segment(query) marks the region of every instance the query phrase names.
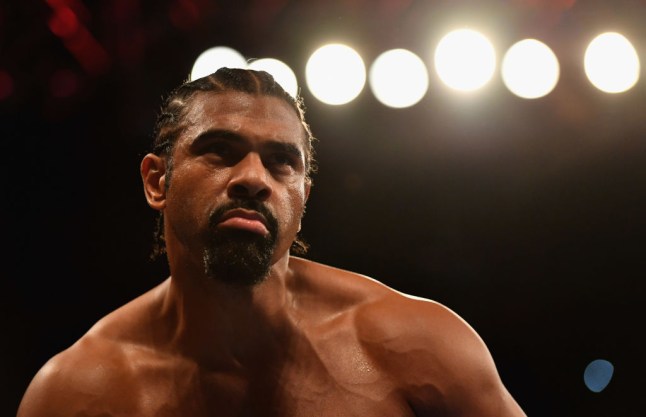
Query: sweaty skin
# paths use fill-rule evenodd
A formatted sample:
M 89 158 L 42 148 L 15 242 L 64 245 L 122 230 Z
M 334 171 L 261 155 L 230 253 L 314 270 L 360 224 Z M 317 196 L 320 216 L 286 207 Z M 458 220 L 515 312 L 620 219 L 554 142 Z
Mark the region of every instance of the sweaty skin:
M 193 100 L 186 115 L 187 125 L 174 148 L 172 178 L 167 178 L 167 161 L 160 156 L 146 155 L 141 168 L 146 197 L 151 207 L 164 213 L 167 249 L 171 276 L 155 288 L 103 318 L 72 346 L 50 360 L 34 377 L 19 408 L 18 417 L 190 416 L 194 417 L 263 416 L 297 417 L 327 416 L 388 417 L 434 416 L 510 417 L 525 415 L 501 382 L 489 351 L 474 330 L 453 312 L 438 303 L 401 294 L 367 277 L 291 256 L 288 250 L 298 231 L 310 187 L 304 160 L 304 134 L 296 113 L 281 99 L 237 92 L 199 93 Z M 278 219 L 278 233 L 269 275 L 258 285 L 237 287 L 205 274 L 202 255 L 209 235 L 208 214 L 215 208 L 235 198 L 261 200 Z M 262 217 L 256 213 L 232 212 L 219 227 L 243 229 L 251 233 L 265 234 Z

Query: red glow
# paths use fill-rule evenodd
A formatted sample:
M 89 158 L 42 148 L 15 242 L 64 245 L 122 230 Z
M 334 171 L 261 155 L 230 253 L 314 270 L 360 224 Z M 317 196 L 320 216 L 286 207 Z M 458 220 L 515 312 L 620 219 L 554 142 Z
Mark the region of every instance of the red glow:
M 69 38 L 75 35 L 79 29 L 80 25 L 76 15 L 69 7 L 61 7 L 56 9 L 54 14 L 49 21 L 49 29 L 56 35 L 65 39 Z
M 169 16 L 171 22 L 175 27 L 186 30 L 189 29 L 199 21 L 200 11 L 194 2 L 190 0 L 180 0 L 170 5 Z
M 108 69 L 110 62 L 110 57 L 99 42 L 95 39 L 83 24 L 79 20 L 78 14 L 74 12 L 71 7 L 80 11 L 81 15 L 88 17 L 87 12 L 82 3 L 76 0 L 45 0 L 54 10 L 54 12 L 48 23 L 50 30 L 56 35 L 63 39 L 66 47 L 75 57 L 86 71 L 91 74 L 97 75 L 103 73 Z M 52 83 L 52 93 L 56 96 L 65 96 L 68 94 L 72 84 L 69 80 L 65 82 L 58 81 Z
M 108 69 L 110 63 L 110 59 L 107 53 L 88 31 L 85 27 L 81 27 L 78 33 L 73 38 L 66 40 L 65 45 L 88 73 L 96 75 L 103 73 Z
M 0 70 L 0 100 L 3 100 L 9 97 L 13 93 L 14 85 L 13 80 L 9 73 L 5 71 Z

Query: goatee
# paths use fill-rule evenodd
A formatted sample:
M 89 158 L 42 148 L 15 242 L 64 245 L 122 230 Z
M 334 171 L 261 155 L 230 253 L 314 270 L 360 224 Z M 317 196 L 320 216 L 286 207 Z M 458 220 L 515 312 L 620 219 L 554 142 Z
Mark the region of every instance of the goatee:
M 252 286 L 260 283 L 266 278 L 269 272 L 278 234 L 278 223 L 275 217 L 263 203 L 255 200 L 234 200 L 215 209 L 211 214 L 209 220 L 209 234 L 203 256 L 205 272 L 208 277 L 236 286 Z M 267 235 L 260 235 L 250 231 L 217 227 L 225 213 L 234 209 L 243 209 L 256 211 L 266 218 Z

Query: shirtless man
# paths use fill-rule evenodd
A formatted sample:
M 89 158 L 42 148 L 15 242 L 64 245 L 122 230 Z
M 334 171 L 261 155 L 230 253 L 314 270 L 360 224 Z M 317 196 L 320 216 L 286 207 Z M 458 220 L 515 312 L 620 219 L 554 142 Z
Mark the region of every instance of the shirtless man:
M 501 382 L 487 347 L 471 327 L 453 312 L 436 302 L 404 295 L 369 278 L 292 256 L 311 183 L 312 137 L 299 102 L 290 97 L 264 72 L 222 69 L 212 75 L 180 86 L 168 99 L 159 118 L 153 153 L 144 156 L 140 169 L 148 204 L 160 213 L 171 276 L 155 288 L 103 318 L 72 346 L 50 360 L 34 377 L 19 407 L 18 417 L 125 416 L 225 417 L 229 416 L 280 417 L 382 417 L 439 416 L 516 417 L 525 415 Z

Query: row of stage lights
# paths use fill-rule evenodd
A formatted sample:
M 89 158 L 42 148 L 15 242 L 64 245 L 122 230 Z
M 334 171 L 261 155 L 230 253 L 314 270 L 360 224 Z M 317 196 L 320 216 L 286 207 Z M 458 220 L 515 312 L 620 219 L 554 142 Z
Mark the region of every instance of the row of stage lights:
M 384 105 L 395 108 L 412 107 L 426 95 L 429 85 L 429 73 L 425 62 L 413 52 L 403 49 L 395 49 L 384 52 L 375 59 L 368 71 L 361 56 L 351 47 L 341 44 L 328 44 L 317 49 L 308 59 L 305 70 L 306 84 L 313 96 L 325 103 L 332 105 L 345 104 L 355 99 L 363 89 L 367 81 L 375 97 Z M 465 93 L 475 91 L 485 86 L 495 76 L 497 64 L 496 52 L 492 44 L 482 33 L 469 29 L 459 29 L 446 34 L 438 44 L 433 55 L 434 68 L 440 80 L 451 89 Z M 537 39 L 524 39 L 511 46 L 504 55 L 500 67 L 500 75 L 505 86 L 516 96 L 526 99 L 537 99 L 550 93 L 558 83 L 560 72 L 559 60 L 549 46 Z M 626 37 L 616 32 L 608 32 L 599 35 L 590 42 L 584 54 L 584 67 L 587 78 L 598 89 L 607 93 L 621 93 L 630 89 L 639 81 L 640 63 L 636 50 Z M 196 79 L 209 74 L 223 66 L 264 70 L 272 74 L 289 94 L 295 95 L 298 90 L 298 82 L 294 72 L 287 64 L 272 58 L 264 58 L 248 62 L 239 52 L 227 47 L 220 46 L 206 50 L 196 59 L 191 72 L 191 79 Z

